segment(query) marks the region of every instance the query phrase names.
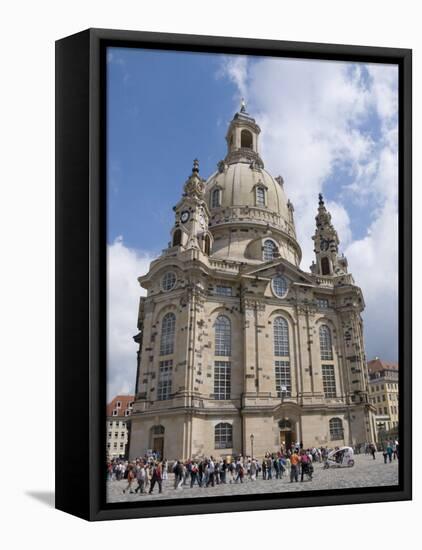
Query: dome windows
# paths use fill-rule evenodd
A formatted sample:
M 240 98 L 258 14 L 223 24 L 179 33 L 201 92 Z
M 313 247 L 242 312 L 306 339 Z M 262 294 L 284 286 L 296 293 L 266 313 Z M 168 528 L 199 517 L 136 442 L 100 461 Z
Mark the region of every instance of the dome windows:
M 216 208 L 221 206 L 221 192 L 220 188 L 216 187 L 212 192 L 211 197 L 211 208 Z
M 255 198 L 256 206 L 263 207 L 267 206 L 266 205 L 265 194 L 265 189 L 262 185 L 258 185 L 255 189 Z
M 167 291 L 169 291 L 173 289 L 176 283 L 176 274 L 171 271 L 167 271 L 162 278 L 161 282 L 161 286 L 162 290 Z
M 263 250 L 263 260 L 266 261 L 271 261 L 275 259 L 275 258 L 279 256 L 278 248 L 274 241 L 268 239 L 264 241 Z
M 287 294 L 289 287 L 287 279 L 282 275 L 276 275 L 272 280 L 272 289 L 274 293 L 277 297 L 282 298 Z

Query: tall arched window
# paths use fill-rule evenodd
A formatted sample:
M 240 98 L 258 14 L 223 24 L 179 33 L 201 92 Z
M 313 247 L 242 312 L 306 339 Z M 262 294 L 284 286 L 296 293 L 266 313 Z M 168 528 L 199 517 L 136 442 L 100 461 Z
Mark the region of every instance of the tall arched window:
M 343 424 L 342 420 L 339 418 L 331 418 L 329 422 L 330 439 L 333 440 L 340 440 L 344 439 L 344 435 Z
M 335 369 L 332 345 L 331 330 L 327 325 L 321 325 L 319 329 L 320 351 L 320 355 L 322 362 L 321 366 L 323 383 L 324 394 L 326 398 L 334 398 L 337 396 L 336 385 Z
M 289 330 L 287 321 L 282 317 L 276 317 L 273 324 L 274 340 L 274 355 L 279 358 L 275 362 L 275 374 L 276 390 L 278 397 L 285 397 L 291 395 L 291 374 L 289 352 Z
M 274 330 L 274 355 L 278 356 L 287 357 L 289 356 L 289 337 L 288 324 L 286 320 L 282 317 L 276 317 L 273 324 Z
M 160 355 L 168 355 L 174 353 L 174 343 L 175 331 L 176 317 L 174 313 L 170 312 L 163 317 L 161 325 L 160 353 Z
M 261 186 L 257 186 L 256 189 L 256 206 L 265 206 L 265 188 Z
M 220 423 L 215 426 L 215 449 L 224 449 L 233 447 L 233 434 L 232 425 L 228 423 Z
M 217 188 L 212 191 L 211 206 L 213 208 L 219 207 L 220 205 L 220 190 L 221 189 Z
M 275 243 L 271 240 L 267 239 L 264 243 L 263 250 L 263 260 L 266 261 L 270 261 L 275 259 L 275 258 L 278 254 L 278 249 Z
M 173 235 L 173 246 L 178 246 L 182 243 L 181 242 L 182 233 L 180 229 L 176 229 Z
M 248 148 L 252 149 L 253 139 L 252 133 L 245 129 L 241 131 L 241 148 Z
M 321 260 L 321 267 L 322 275 L 330 275 L 330 267 L 329 260 L 327 257 L 323 257 Z
M 320 349 L 320 356 L 322 360 L 329 360 L 329 361 L 333 360 L 332 341 L 330 328 L 326 325 L 321 325 L 319 329 Z
M 224 315 L 219 315 L 216 320 L 215 325 L 215 355 L 220 356 L 231 356 L 231 323 L 229 318 Z

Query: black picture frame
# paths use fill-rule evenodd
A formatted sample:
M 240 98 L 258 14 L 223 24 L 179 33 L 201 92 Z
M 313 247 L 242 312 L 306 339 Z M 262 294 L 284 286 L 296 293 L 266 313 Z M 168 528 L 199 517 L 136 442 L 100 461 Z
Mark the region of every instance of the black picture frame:
M 411 204 L 412 114 L 412 51 L 408 49 L 310 43 L 98 29 L 90 29 L 56 41 L 56 508 L 88 520 L 102 520 L 284 508 L 407 500 L 412 499 L 411 334 Z M 106 46 L 118 46 L 154 49 L 225 53 L 398 64 L 399 70 L 399 306 L 400 461 L 398 486 L 283 494 L 253 495 L 223 498 L 219 497 L 141 503 L 109 504 L 105 503 L 105 476 L 104 463 L 105 435 L 106 295 L 106 285 L 105 54 Z

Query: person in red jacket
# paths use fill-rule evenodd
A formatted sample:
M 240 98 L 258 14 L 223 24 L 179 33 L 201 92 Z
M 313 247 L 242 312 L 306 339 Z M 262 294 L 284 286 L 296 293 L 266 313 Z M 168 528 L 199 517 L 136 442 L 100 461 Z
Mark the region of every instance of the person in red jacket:
M 161 463 L 157 461 L 155 461 L 152 466 L 152 470 L 151 483 L 149 493 L 150 494 L 152 493 L 155 485 L 157 482 L 159 489 L 159 493 L 162 493 L 162 472 Z

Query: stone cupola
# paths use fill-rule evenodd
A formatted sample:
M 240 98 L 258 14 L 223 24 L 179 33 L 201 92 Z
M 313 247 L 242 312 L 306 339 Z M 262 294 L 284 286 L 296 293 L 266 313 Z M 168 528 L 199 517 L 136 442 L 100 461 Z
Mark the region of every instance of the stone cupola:
M 311 271 L 316 274 L 323 275 L 341 275 L 347 273 L 347 260 L 344 256 L 340 256 L 338 250 L 340 242 L 338 235 L 331 221 L 331 215 L 326 206 L 322 194 L 319 194 L 318 213 L 316 217 L 316 231 L 312 238 L 314 241 L 314 250 L 316 257 L 316 264 L 311 265 Z
M 264 164 L 259 155 L 258 148 L 258 138 L 261 131 L 260 127 L 256 124 L 255 119 L 250 116 L 247 112 L 244 100 L 242 100 L 240 110 L 234 116 L 229 126 L 226 137 L 227 145 L 227 155 L 225 159 L 225 163 L 230 164 L 240 162 L 246 162 L 255 163 L 258 167 L 263 168 Z

